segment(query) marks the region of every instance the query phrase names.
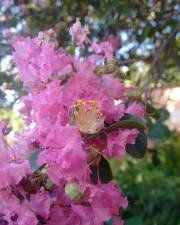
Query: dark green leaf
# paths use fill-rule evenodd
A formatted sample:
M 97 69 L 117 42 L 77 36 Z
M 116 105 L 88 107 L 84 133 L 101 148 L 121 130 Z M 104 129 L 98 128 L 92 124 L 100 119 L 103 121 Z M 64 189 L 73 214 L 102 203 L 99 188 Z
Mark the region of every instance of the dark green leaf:
M 141 131 L 147 128 L 144 122 L 139 118 L 133 115 L 127 114 L 120 120 L 120 121 L 113 124 L 107 128 L 107 131 L 110 132 L 114 130 L 117 130 L 117 128 L 128 128 L 133 129 L 131 128 L 136 128 Z
M 113 1 L 111 5 L 108 5 L 108 7 L 104 16 L 105 17 L 109 15 L 112 11 L 114 9 L 118 9 L 121 5 L 120 1 L 118 0 L 114 0 L 116 1 Z
M 147 149 L 147 136 L 144 132 L 140 132 L 138 135 L 138 136 L 134 145 L 132 144 L 128 144 L 126 145 L 126 149 L 127 153 L 128 153 L 132 156 L 136 158 L 140 158 L 144 157 L 145 154 Z
M 149 23 L 150 24 L 147 24 L 142 33 L 139 37 L 139 39 L 142 43 L 147 37 L 149 37 L 153 36 L 154 32 L 154 30 L 153 26 Z
M 159 166 L 161 162 L 161 161 L 157 152 L 158 151 L 153 151 L 152 158 L 152 162 L 154 166 Z
M 162 108 L 158 111 L 160 111 L 160 116 L 159 121 L 163 122 L 164 121 L 168 119 L 170 115 L 168 111 L 164 108 Z
M 172 27 L 173 28 L 175 28 L 177 26 L 178 22 L 178 20 L 176 19 L 170 19 L 167 23 L 166 25 L 168 26 L 168 25 Z
M 129 219 L 128 218 L 125 224 L 126 225 L 144 225 L 142 219 L 142 217 L 136 216 L 138 217 L 134 217 Z
M 160 116 L 160 111 L 150 104 L 149 103 L 146 105 L 146 109 L 147 115 L 148 113 L 150 117 L 151 116 L 156 119 L 158 119 Z
M 102 183 L 107 183 L 112 180 L 112 172 L 109 164 L 107 160 L 102 156 L 101 158 L 98 167 L 99 165 L 99 171 L 96 165 L 94 165 L 90 166 L 91 171 L 92 171 L 91 175 L 91 179 L 93 183 L 97 183 L 98 177 L 98 171 L 99 173 L 99 178 Z
M 95 134 L 91 135 L 87 135 L 85 138 L 85 140 L 88 140 L 94 138 L 99 137 L 103 140 L 106 140 L 106 133 L 110 133 L 110 132 L 118 130 L 120 128 L 127 128 L 131 129 L 135 128 L 139 130 L 139 131 L 143 131 L 147 128 L 144 122 L 139 118 L 135 116 L 129 114 L 125 114 L 125 115 L 120 121 L 116 122 L 115 122 L 107 127 L 103 130 Z
M 151 128 L 148 133 L 148 136 L 153 139 L 161 139 L 167 137 L 168 137 L 172 134 L 171 133 L 167 126 L 161 123 L 161 122 L 157 122 L 159 123 L 154 124 Z

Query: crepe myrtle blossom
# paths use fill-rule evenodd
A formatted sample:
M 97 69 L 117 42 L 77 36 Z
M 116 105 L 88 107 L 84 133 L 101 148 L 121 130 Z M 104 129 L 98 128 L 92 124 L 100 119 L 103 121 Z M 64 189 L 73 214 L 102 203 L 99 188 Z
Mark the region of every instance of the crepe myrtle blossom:
M 92 47 L 92 49 L 96 54 L 101 55 L 106 55 L 104 56 L 108 59 L 112 59 L 113 55 L 113 46 L 109 43 L 111 42 L 106 41 L 105 42 L 99 43 L 99 44 L 95 42 L 93 42 Z
M 22 97 L 23 106 L 20 111 L 24 116 L 27 128 L 21 133 L 16 133 L 14 143 L 10 145 L 7 141 L 7 121 L 1 121 L 0 126 L 0 224 L 21 225 L 35 225 L 39 224 L 58 225 L 102 225 L 112 218 L 115 225 L 123 225 L 123 221 L 119 217 L 119 209 L 127 207 L 128 202 L 121 190 L 111 178 L 103 181 L 100 168 L 102 159 L 108 164 L 108 159 L 113 157 L 122 158 L 126 152 L 126 144 L 134 144 L 139 132 L 136 128 L 120 126 L 127 114 L 134 115 L 144 122 L 144 105 L 138 102 L 130 103 L 127 94 L 128 90 L 122 80 L 115 78 L 113 70 L 110 74 L 106 69 L 113 58 L 113 48 L 109 42 L 97 43 L 91 43 L 87 37 L 88 31 L 83 29 L 79 20 L 71 27 L 69 33 L 75 40 L 76 45 L 81 46 L 88 43 L 93 51 L 93 55 L 81 59 L 67 52 L 59 46 L 54 31 L 40 32 L 37 38 L 23 37 L 16 37 L 12 40 L 14 60 L 18 68 L 20 78 L 30 90 L 29 95 Z M 102 76 L 97 75 L 99 69 L 104 71 Z M 101 64 L 98 58 L 103 58 Z
M 75 40 L 75 41 L 78 46 L 82 46 L 85 42 L 86 44 L 90 42 L 90 41 L 87 36 L 89 32 L 87 29 L 82 28 L 80 20 L 77 17 L 76 22 L 71 28 L 70 27 L 69 33 Z
M 119 37 L 113 34 L 110 34 L 104 37 L 104 41 L 108 41 L 112 46 L 114 50 L 115 48 L 115 50 L 121 46 L 121 43 Z

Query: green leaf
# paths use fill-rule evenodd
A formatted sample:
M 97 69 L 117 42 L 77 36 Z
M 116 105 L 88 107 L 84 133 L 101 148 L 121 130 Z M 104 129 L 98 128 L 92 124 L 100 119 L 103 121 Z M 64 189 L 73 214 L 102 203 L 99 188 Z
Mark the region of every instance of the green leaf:
M 126 149 L 127 153 L 128 153 L 135 158 L 140 158 L 144 157 L 145 154 L 147 150 L 147 136 L 144 132 L 140 132 L 138 135 L 138 136 L 134 145 L 132 144 L 128 144 L 126 145 Z
M 144 225 L 143 222 L 142 217 L 138 216 L 136 217 L 132 217 L 134 218 L 127 219 L 125 225 Z
M 115 123 L 111 125 L 107 128 L 107 132 L 112 132 L 113 130 L 117 130 L 119 128 L 127 128 L 131 129 L 135 128 L 141 131 L 145 130 L 147 128 L 144 122 L 139 118 L 135 116 L 130 114 L 126 114 L 120 121 Z
M 120 128 L 127 128 L 131 129 L 135 128 L 139 130 L 139 131 L 143 131 L 148 128 L 147 127 L 143 121 L 139 118 L 133 115 L 129 114 L 125 114 L 125 115 L 120 121 L 116 122 L 113 123 L 104 129 L 99 132 L 95 134 L 89 135 L 88 135 L 83 139 L 88 140 L 94 138 L 99 137 L 104 140 L 106 140 L 106 133 L 109 133 L 118 130 Z
M 97 183 L 98 177 L 98 171 L 99 173 L 99 178 L 102 183 L 107 183 L 112 180 L 113 176 L 112 177 L 112 172 L 108 161 L 103 156 L 102 155 L 100 160 L 99 165 L 94 165 L 90 166 L 91 171 L 92 171 L 91 175 L 91 179 L 93 183 Z M 99 168 L 96 167 L 100 166 L 99 167 Z
M 172 134 L 171 133 L 167 126 L 161 123 L 162 122 L 157 122 L 156 124 L 152 125 L 152 126 L 148 133 L 148 136 L 153 139 L 160 139 L 168 137 Z
M 146 103 L 146 109 L 147 115 L 148 113 L 150 117 L 151 116 L 156 119 L 159 119 L 160 115 L 160 111 L 157 109 L 152 105 L 148 103 L 147 105 Z
M 104 15 L 104 17 L 106 17 L 111 13 L 112 13 L 113 8 L 114 9 L 118 9 L 121 5 L 121 2 L 119 0 L 115 0 L 110 4 L 112 5 L 108 5 L 107 9 Z
M 155 30 L 153 26 L 149 23 L 148 23 L 144 29 L 142 33 L 139 37 L 139 39 L 142 43 L 147 37 L 152 37 L 154 34 L 154 30 Z
M 39 167 L 37 164 L 38 157 L 39 155 L 42 151 L 42 149 L 38 149 L 37 151 L 33 152 L 33 153 L 30 158 L 29 160 L 31 165 L 31 167 L 34 173 Z
M 160 116 L 159 121 L 163 122 L 164 121 L 168 119 L 170 115 L 170 113 L 164 108 L 160 108 L 159 113 L 160 111 Z
M 173 18 L 174 19 L 170 19 L 166 24 L 166 26 L 172 26 L 170 27 L 175 28 L 177 26 L 178 22 L 178 20 Z

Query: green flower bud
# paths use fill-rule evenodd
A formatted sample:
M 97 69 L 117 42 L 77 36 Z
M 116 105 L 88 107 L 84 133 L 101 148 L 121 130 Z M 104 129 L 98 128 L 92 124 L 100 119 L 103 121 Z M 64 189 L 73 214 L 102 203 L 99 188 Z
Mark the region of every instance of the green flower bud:
M 68 198 L 72 200 L 80 200 L 80 199 L 82 195 L 82 194 L 79 190 L 79 185 L 76 181 L 72 181 L 68 183 L 65 185 L 65 193 Z

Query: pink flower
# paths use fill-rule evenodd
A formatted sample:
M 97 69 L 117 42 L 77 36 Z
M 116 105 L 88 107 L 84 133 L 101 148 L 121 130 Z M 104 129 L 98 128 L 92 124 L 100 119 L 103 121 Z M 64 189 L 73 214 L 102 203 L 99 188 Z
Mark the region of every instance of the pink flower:
M 40 142 L 44 144 L 44 139 L 50 130 L 54 125 L 56 123 L 60 123 L 58 124 L 64 125 L 67 123 L 68 119 L 68 111 L 64 104 L 63 96 L 63 92 L 59 80 L 55 80 L 50 82 L 47 86 L 47 88 L 43 90 L 38 93 L 33 95 L 32 106 L 32 111 L 34 112 L 32 116 L 33 119 L 38 125 L 36 129 L 36 137 Z
M 36 74 L 32 72 L 32 67 L 30 63 L 31 59 L 33 59 L 33 57 L 38 55 L 40 54 L 40 50 L 38 45 L 30 38 L 14 37 L 12 40 L 12 44 L 15 50 L 13 53 L 13 56 L 16 63 L 18 67 L 20 74 L 20 79 L 25 82 L 27 83 L 29 82 L 33 82 L 37 80 Z
M 122 158 L 122 156 L 124 156 L 126 149 L 126 144 L 134 144 L 136 140 L 138 132 L 136 129 L 119 129 L 119 131 L 108 134 L 108 136 L 107 149 L 105 154 L 109 156 Z
M 73 25 L 70 29 L 69 32 L 70 35 L 75 38 L 76 43 L 78 46 L 82 46 L 84 43 L 88 43 L 91 41 L 87 38 L 87 34 L 90 32 L 87 30 L 82 28 L 81 23 L 78 18 L 77 20 L 76 18 L 76 23 L 74 24 Z
M 111 44 L 107 41 L 105 42 L 101 42 L 103 43 L 98 44 L 95 42 L 92 43 L 92 47 L 91 45 L 93 51 L 97 54 L 103 55 L 106 57 L 104 58 L 111 59 L 112 59 L 113 55 L 113 48 Z
M 15 185 L 19 183 L 23 177 L 31 173 L 31 170 L 29 162 L 26 158 L 16 157 L 15 149 L 11 148 L 6 144 L 4 139 L 3 138 L 3 134 L 1 130 L 3 129 L 6 124 L 5 122 L 0 122 L 0 177 L 1 175 L 0 184 L 0 188 L 6 188 L 6 187 L 11 185 Z
M 31 114 L 32 108 L 31 103 L 32 105 L 32 100 L 31 96 L 23 96 L 21 99 L 21 103 L 22 101 L 23 105 L 20 109 L 19 111 L 22 115 L 23 113 L 24 118 L 26 123 L 29 124 L 32 122 Z
M 44 32 L 40 31 L 36 39 L 36 41 L 40 44 L 49 43 L 53 43 L 55 48 L 59 47 L 58 46 L 57 34 L 56 33 L 53 29 L 50 29 Z
M 2 31 L 2 35 L 7 38 L 10 38 L 12 36 L 12 32 L 10 28 L 4 28 Z
M 108 96 L 112 96 L 115 99 L 121 99 L 119 100 L 123 101 L 127 100 L 127 95 L 126 97 L 127 89 L 120 79 L 113 77 L 113 75 L 111 74 L 107 74 L 102 77 L 103 83 L 104 88 L 105 88 L 108 93 Z
M 27 160 L 29 160 L 29 158 L 34 150 L 34 148 L 33 146 L 35 142 L 34 129 L 28 129 L 30 130 L 25 130 L 20 132 L 16 132 L 14 135 L 15 140 L 14 141 L 14 145 L 13 143 L 12 149 L 13 155 L 16 160 L 16 161 L 21 162 Z
M 101 155 L 121 158 L 125 153 L 127 144 L 134 144 L 138 133 L 137 129 L 119 129 L 107 134 L 107 139 L 100 135 L 109 125 L 119 120 L 127 113 L 137 116 L 144 120 L 144 108 L 140 103 L 134 102 L 127 109 L 127 89 L 123 83 L 112 74 L 105 74 L 98 76 L 97 74 L 105 73 L 107 61 L 113 59 L 113 52 L 118 40 L 111 39 L 112 45 L 107 41 L 98 44 L 93 42 L 92 46 L 93 54 L 87 57 L 68 55 L 62 48 L 58 48 L 56 33 L 52 30 L 40 32 L 37 38 L 14 38 L 12 42 L 14 49 L 13 57 L 18 67 L 21 80 L 30 87 L 30 94 L 22 98 L 24 105 L 20 112 L 24 114 L 27 130 L 16 134 L 16 141 L 11 147 L 6 144 L 6 122 L 0 122 L 0 222 L 15 225 L 34 225 L 42 223 L 49 225 L 102 225 L 112 217 L 115 225 L 123 225 L 123 221 L 118 218 L 120 208 L 126 208 L 128 204 L 127 199 L 113 181 L 103 184 L 99 178 L 97 184 L 93 184 L 91 165 L 98 165 Z M 82 28 L 80 21 L 77 19 L 75 24 L 71 27 L 69 32 L 78 47 L 91 42 L 87 37 L 88 31 Z M 42 166 L 35 171 L 30 169 L 30 163 Z
M 134 115 L 138 117 L 144 121 L 145 111 L 144 106 L 140 103 L 134 102 L 129 106 L 128 107 L 126 110 L 126 113 Z
M 22 207 L 21 209 L 19 217 L 18 215 L 17 224 L 20 225 L 37 225 L 37 220 L 36 216 L 33 212 L 29 210 L 24 210 Z
M 41 191 L 36 194 L 32 196 L 31 196 L 30 200 L 26 203 L 25 204 L 28 209 L 32 211 L 35 215 L 39 215 L 43 217 L 44 219 L 48 219 L 50 211 L 50 207 L 52 202 L 52 198 L 51 200 L 49 193 L 44 191 Z
M 113 34 L 109 34 L 109 35 L 105 37 L 105 41 L 108 41 L 112 46 L 114 50 L 115 50 L 120 47 L 121 44 L 119 38 Z
M 110 183 L 106 184 L 99 184 L 95 186 L 91 185 L 87 185 L 86 190 L 87 193 L 90 193 L 86 196 L 87 198 L 87 202 L 89 202 L 89 205 L 85 206 L 81 205 L 77 205 L 73 204 L 72 207 L 73 211 L 77 213 L 82 219 L 82 224 L 89 224 L 87 225 L 96 224 L 102 224 L 110 219 L 112 215 L 118 215 L 119 209 L 120 208 L 126 208 L 128 203 L 126 197 L 123 196 L 121 190 L 112 182 Z
M 89 75 L 91 76 L 96 67 L 96 62 L 99 57 L 100 56 L 96 56 L 92 55 L 94 56 L 89 56 L 87 59 L 83 60 L 83 61 L 76 57 L 75 57 L 73 61 L 73 65 L 75 69 L 77 72 L 77 74 L 82 75 L 87 74 L 85 75 Z
M 83 180 L 87 178 L 88 172 L 89 174 L 88 167 L 86 161 L 86 157 L 85 153 L 82 148 L 81 142 L 81 138 L 80 134 L 76 128 L 71 126 L 67 127 L 62 127 L 59 125 L 55 125 L 53 129 L 50 131 L 45 140 L 44 145 L 51 148 L 46 150 L 41 153 L 39 159 L 40 164 L 48 163 L 48 172 L 49 176 L 55 183 L 59 184 L 61 179 L 70 180 L 73 178 L 75 178 L 79 180 Z
M 85 225 L 82 221 L 82 220 L 78 215 L 78 214 L 74 212 L 71 208 L 64 208 L 64 209 L 58 206 L 53 208 L 50 216 L 50 220 L 47 223 L 47 225 L 73 225 L 71 224 Z M 86 225 L 88 225 L 87 223 Z
M 34 120 L 46 117 L 46 121 L 48 117 L 52 122 L 55 121 L 56 121 L 58 115 L 61 110 L 61 106 L 63 101 L 62 96 L 62 89 L 60 86 L 60 81 L 58 80 L 53 80 L 55 81 L 51 81 L 46 87 L 47 88 L 43 90 L 38 93 L 33 95 L 32 106 L 32 108 L 34 112 Z
M 7 193 L 2 193 L 4 194 L 0 196 L 1 203 L 0 206 L 0 211 L 2 216 L 1 219 L 5 222 L 4 224 L 19 225 L 37 225 L 37 219 L 35 214 L 24 205 L 20 203 L 20 201 L 15 197 L 13 195 L 9 196 L 8 197 Z
M 96 101 L 97 105 L 98 105 L 100 110 L 103 114 L 105 116 L 105 120 L 108 122 L 112 122 L 114 120 L 119 120 L 123 115 L 125 111 L 124 104 L 115 105 L 114 99 L 119 97 L 123 99 L 124 101 L 125 89 L 120 81 L 114 78 L 110 75 L 105 76 L 105 78 L 101 80 L 96 76 L 93 74 L 85 75 L 81 75 L 77 74 L 77 75 L 69 79 L 67 83 L 65 84 L 64 89 L 64 101 L 68 108 L 73 105 L 76 101 L 80 99 L 85 100 L 92 100 Z M 110 86 L 108 82 L 113 84 L 117 82 L 113 90 Z
M 61 76 L 62 74 L 71 72 L 72 69 L 70 63 L 71 57 L 67 56 L 62 49 L 56 50 L 54 43 L 48 42 L 46 40 L 39 42 L 39 39 L 24 38 L 20 37 L 21 38 L 12 38 L 12 42 L 14 49 L 13 56 L 16 63 L 18 67 L 20 74 L 20 79 L 26 83 L 30 83 L 30 84 L 41 81 L 47 82 L 49 78 Z
M 4 188 L 11 185 L 15 185 L 19 183 L 23 177 L 31 173 L 31 171 L 30 166 L 28 161 L 25 161 L 21 163 L 15 163 L 11 162 L 9 163 L 7 162 L 1 163 L 0 170 L 0 177 L 1 175 L 0 184 L 0 188 Z
M 52 148 L 57 148 L 62 149 L 60 148 L 68 147 L 72 148 L 73 147 L 78 149 L 81 145 L 81 136 L 79 132 L 75 127 L 71 126 L 66 126 L 68 127 L 62 126 L 58 125 L 60 124 L 55 124 L 54 126 L 49 132 L 44 142 L 44 146 Z

